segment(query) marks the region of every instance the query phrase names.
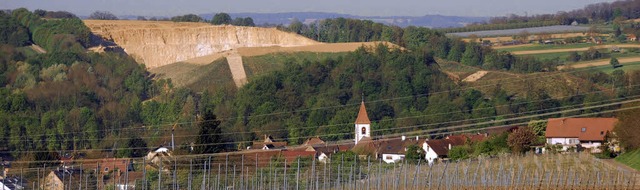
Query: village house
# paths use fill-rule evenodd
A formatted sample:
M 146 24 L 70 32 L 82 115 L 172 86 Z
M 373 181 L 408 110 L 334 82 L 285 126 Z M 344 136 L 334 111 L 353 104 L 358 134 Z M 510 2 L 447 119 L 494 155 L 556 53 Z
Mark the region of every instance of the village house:
M 3 177 L 1 181 L 0 179 L 0 190 L 14 190 L 25 189 L 25 186 L 28 185 L 28 182 L 22 178 L 16 177 Z
M 155 149 L 154 149 L 149 152 L 145 158 L 147 164 L 157 169 L 161 169 L 161 166 L 166 166 L 170 165 L 173 159 L 173 157 L 171 153 L 168 148 L 163 147 L 159 147 Z M 169 171 L 167 170 L 165 169 L 165 171 Z
M 269 135 L 264 135 L 264 141 L 255 141 L 251 144 L 253 145 L 246 148 L 249 149 L 260 149 L 264 150 L 279 149 L 283 149 L 287 146 L 287 142 L 275 142 L 271 136 Z
M 637 41 L 637 38 L 635 34 L 627 34 L 626 39 L 627 37 L 627 41 L 633 42 Z
M 43 189 L 54 190 L 76 189 L 80 189 L 80 186 L 84 184 L 78 182 L 82 178 L 81 174 L 81 170 L 77 169 L 59 169 L 50 172 L 45 178 L 43 184 L 41 184 Z
M 439 160 L 446 160 L 448 157 L 449 150 L 456 146 L 461 146 L 467 143 L 475 142 L 479 142 L 483 140 L 487 137 L 487 134 L 477 134 L 473 135 L 454 135 L 448 136 L 443 139 L 430 140 L 426 140 L 422 143 L 422 147 L 425 152 L 425 158 L 427 162 L 431 164 Z
M 404 160 L 407 152 L 408 147 L 412 145 L 418 145 L 421 143 L 419 137 L 412 138 L 408 138 L 404 136 L 398 138 L 388 139 L 377 141 L 377 154 L 381 156 L 381 160 L 382 158 L 385 163 L 396 163 Z
M 579 144 L 580 147 L 589 149 L 594 153 L 600 152 L 599 147 L 607 141 L 607 137 L 612 133 L 614 127 L 619 119 L 613 118 L 553 118 L 548 120 L 545 137 L 548 145 L 560 145 L 565 151 L 570 147 L 577 147 Z

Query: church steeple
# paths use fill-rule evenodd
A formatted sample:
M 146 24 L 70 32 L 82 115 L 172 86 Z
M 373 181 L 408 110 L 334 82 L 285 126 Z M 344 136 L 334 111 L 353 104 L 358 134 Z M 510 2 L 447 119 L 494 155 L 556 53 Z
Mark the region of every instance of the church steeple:
M 355 121 L 355 141 L 356 145 L 363 137 L 371 137 L 370 126 L 371 123 L 368 116 L 365 105 L 363 100 L 361 103 L 360 107 L 359 112 Z
M 368 116 L 364 102 L 365 101 L 362 101 L 360 107 L 358 115 L 355 121 L 355 124 L 371 124 L 370 120 L 369 120 Z

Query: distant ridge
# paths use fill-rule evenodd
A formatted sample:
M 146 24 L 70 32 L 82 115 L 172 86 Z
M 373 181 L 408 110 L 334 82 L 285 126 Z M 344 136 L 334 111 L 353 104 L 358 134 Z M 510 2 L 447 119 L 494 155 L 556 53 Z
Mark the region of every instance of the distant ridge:
M 473 17 L 451 16 L 436 15 L 414 16 L 360 16 L 347 14 L 316 12 L 287 12 L 283 13 L 228 13 L 233 17 L 252 17 L 254 21 L 257 25 L 270 24 L 281 24 L 286 25 L 290 23 L 294 18 L 306 23 L 312 22 L 317 20 L 340 17 L 357 19 L 370 20 L 381 23 L 403 27 L 410 26 L 419 26 L 433 28 L 462 27 L 466 24 L 477 22 L 487 21 L 488 17 Z M 211 19 L 214 14 L 200 14 L 200 16 L 206 19 Z

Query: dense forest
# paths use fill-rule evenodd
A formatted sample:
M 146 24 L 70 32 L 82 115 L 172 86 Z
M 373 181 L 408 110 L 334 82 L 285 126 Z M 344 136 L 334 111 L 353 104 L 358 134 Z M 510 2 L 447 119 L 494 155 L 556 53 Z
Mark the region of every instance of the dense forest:
M 327 20 L 318 25 L 289 26 L 288 30 L 326 42 L 342 42 L 387 40 L 402 45 L 405 49 L 380 46 L 369 49 L 362 48 L 337 58 L 284 63 L 285 69 L 259 76 L 239 90 L 223 88 L 204 92 L 174 87 L 169 80 L 154 80 L 144 67 L 126 55 L 112 52 L 95 53 L 85 50 L 91 46 L 92 33 L 77 17 L 66 16 L 54 19 L 42 19 L 47 12 L 30 12 L 24 8 L 0 13 L 0 130 L 0 150 L 24 160 L 42 159 L 38 152 L 110 153 L 119 157 L 141 156 L 148 148 L 166 144 L 174 127 L 179 154 L 187 153 L 191 143 L 202 141 L 194 136 L 202 118 L 216 118 L 222 130 L 211 130 L 224 134 L 221 139 L 228 143 L 227 149 L 242 147 L 266 133 L 295 145 L 310 136 L 320 136 L 328 140 L 350 139 L 358 103 L 364 99 L 377 136 L 421 129 L 435 129 L 445 126 L 501 119 L 506 114 L 520 115 L 553 111 L 558 107 L 600 101 L 615 97 L 629 97 L 640 93 L 631 90 L 608 93 L 591 93 L 556 99 L 551 98 L 543 89 L 533 89 L 525 96 L 516 97 L 498 86 L 491 93 L 483 93 L 451 80 L 441 70 L 436 58 L 459 62 L 472 67 L 523 73 L 552 71 L 555 66 L 554 62 L 539 61 L 529 57 L 516 57 L 507 53 L 499 53 L 487 47 L 446 37 L 443 33 L 425 28 L 411 27 L 403 28 L 381 25 L 372 22 L 339 18 Z M 580 75 L 594 83 L 608 84 L 615 79 L 615 86 L 636 86 L 638 73 L 618 73 L 611 76 L 605 73 Z M 30 44 L 42 46 L 47 53 L 39 53 L 31 49 Z M 599 89 L 581 89 L 588 92 Z
M 17 157 L 31 157 L 34 150 L 43 151 L 53 151 L 109 148 L 114 144 L 106 145 L 104 140 L 112 138 L 113 132 L 122 127 L 140 125 L 143 121 L 140 114 L 143 100 L 148 98 L 149 87 L 153 85 L 145 68 L 128 56 L 115 53 L 105 53 L 101 54 L 87 52 L 85 48 L 90 44 L 90 30 L 76 17 L 57 19 L 44 19 L 39 15 L 24 9 L 17 9 L 10 13 L 4 12 L 0 13 L 0 19 L 4 23 L 0 29 L 3 36 L 0 47 L 0 109 L 0 149 L 7 150 Z M 26 45 L 37 44 L 43 47 L 48 53 L 38 53 Z

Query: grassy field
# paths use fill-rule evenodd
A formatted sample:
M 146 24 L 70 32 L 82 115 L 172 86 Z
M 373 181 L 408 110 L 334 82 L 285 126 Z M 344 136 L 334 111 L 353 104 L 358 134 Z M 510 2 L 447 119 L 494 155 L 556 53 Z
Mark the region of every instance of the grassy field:
M 627 152 L 615 158 L 616 162 L 617 161 L 633 168 L 640 171 L 640 149 L 637 150 L 628 152 Z
M 592 71 L 600 71 L 610 74 L 614 71 L 618 70 L 622 70 L 626 72 L 640 70 L 640 62 L 633 62 L 631 63 L 624 63 L 622 67 L 614 68 L 612 66 L 608 65 L 591 68 L 587 68 L 584 70 L 588 69 Z
M 597 50 L 603 54 L 604 54 L 604 57 L 617 57 L 615 58 L 629 57 L 640 56 L 640 52 L 636 49 L 638 48 L 634 48 L 622 49 L 626 52 L 609 52 L 609 49 L 605 48 L 601 48 Z M 553 53 L 543 53 L 539 54 L 521 55 L 517 55 L 520 56 L 532 56 L 541 60 L 558 58 L 562 61 L 567 60 L 568 57 L 571 52 L 555 52 Z M 582 52 L 576 52 L 580 55 L 582 55 Z
M 347 53 L 326 53 L 306 52 L 302 52 L 288 53 L 282 52 L 284 53 L 275 53 L 263 55 L 255 56 L 243 57 L 243 62 L 246 74 L 248 79 L 251 80 L 251 78 L 268 73 L 274 71 L 283 69 L 285 63 L 289 62 L 296 63 L 301 63 L 306 60 L 311 61 L 320 61 L 325 60 L 329 58 L 336 58 L 344 55 Z
M 501 51 L 507 51 L 511 52 L 516 51 L 522 51 L 537 50 L 558 49 L 580 48 L 595 46 L 599 44 L 587 43 L 580 43 L 578 44 L 561 45 L 551 44 L 537 44 L 529 46 L 523 46 L 511 48 L 505 48 L 498 50 Z

